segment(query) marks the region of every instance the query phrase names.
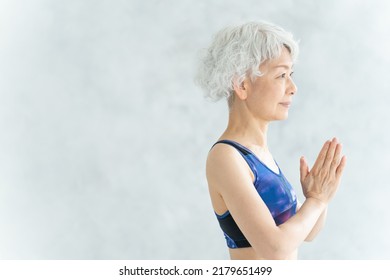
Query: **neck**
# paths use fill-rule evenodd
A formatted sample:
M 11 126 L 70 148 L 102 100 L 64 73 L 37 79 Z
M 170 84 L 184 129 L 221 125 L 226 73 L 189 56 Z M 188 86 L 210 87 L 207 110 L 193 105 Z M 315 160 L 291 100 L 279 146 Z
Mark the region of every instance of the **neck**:
M 229 118 L 228 125 L 225 131 L 221 137 L 221 139 L 227 139 L 236 140 L 247 146 L 252 145 L 258 146 L 264 149 L 268 149 L 267 142 L 267 135 L 269 122 L 267 121 L 255 118 L 249 111 L 244 108 L 237 108 L 233 106 L 229 112 Z

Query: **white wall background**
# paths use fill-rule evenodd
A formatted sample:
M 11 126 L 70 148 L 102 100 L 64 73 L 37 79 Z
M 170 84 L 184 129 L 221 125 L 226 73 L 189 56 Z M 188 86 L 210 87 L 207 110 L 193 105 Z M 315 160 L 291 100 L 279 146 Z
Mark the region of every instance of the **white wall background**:
M 340 191 L 330 206 L 327 226 L 314 242 L 302 245 L 300 259 L 390 259 L 389 183 L 390 55 L 390 3 L 384 0 L 282 1 L 253 0 L 237 1 L 198 1 L 52 0 L 0 0 L 0 259 L 228 259 L 224 240 L 211 208 L 204 172 L 204 163 L 208 150 L 226 126 L 227 114 L 225 102 L 213 104 L 204 100 L 201 91 L 193 83 L 197 51 L 210 43 L 212 34 L 224 26 L 250 20 L 267 20 L 278 24 L 291 31 L 300 40 L 301 54 L 294 73 L 299 90 L 288 121 L 271 125 L 270 142 L 275 157 L 301 197 L 299 181 L 299 157 L 304 154 L 313 162 L 323 142 L 336 135 L 343 142 L 348 159 L 348 164 Z

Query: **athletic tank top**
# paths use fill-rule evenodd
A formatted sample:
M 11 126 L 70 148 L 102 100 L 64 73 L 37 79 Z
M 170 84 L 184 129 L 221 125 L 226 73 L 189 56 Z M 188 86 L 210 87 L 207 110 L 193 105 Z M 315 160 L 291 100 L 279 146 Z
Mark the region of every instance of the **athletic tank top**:
M 219 143 L 223 143 L 233 146 L 243 157 L 248 164 L 254 175 L 254 187 L 267 206 L 276 224 L 279 225 L 283 223 L 296 214 L 297 200 L 296 195 L 292 187 L 283 174 L 279 167 L 279 175 L 270 169 L 252 152 L 247 148 L 236 142 L 231 140 L 222 140 L 215 143 L 213 146 Z M 251 247 L 251 246 L 237 225 L 228 209 L 224 214 L 219 215 L 215 213 L 225 237 L 228 247 L 233 249 L 236 248 Z

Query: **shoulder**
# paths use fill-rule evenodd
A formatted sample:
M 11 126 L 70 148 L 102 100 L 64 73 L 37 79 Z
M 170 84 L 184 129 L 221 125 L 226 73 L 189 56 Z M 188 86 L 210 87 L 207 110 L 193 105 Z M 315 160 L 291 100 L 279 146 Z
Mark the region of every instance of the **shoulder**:
M 228 159 L 234 159 L 240 156 L 239 152 L 233 147 L 231 145 L 223 143 L 216 143 L 210 150 L 207 158 L 207 162 L 220 161 L 225 161 Z
M 216 186 L 218 189 L 220 185 L 226 186 L 228 182 L 236 181 L 238 179 L 248 179 L 252 180 L 253 174 L 250 169 L 248 165 L 240 153 L 233 147 L 226 144 L 220 143 L 213 146 L 208 155 L 206 165 L 206 173 L 207 179 L 210 185 Z
M 216 143 L 211 149 L 208 154 L 206 163 L 207 171 L 219 170 L 219 167 L 223 167 L 226 168 L 237 165 L 242 163 L 243 159 L 239 152 L 235 148 L 230 145 L 222 143 Z

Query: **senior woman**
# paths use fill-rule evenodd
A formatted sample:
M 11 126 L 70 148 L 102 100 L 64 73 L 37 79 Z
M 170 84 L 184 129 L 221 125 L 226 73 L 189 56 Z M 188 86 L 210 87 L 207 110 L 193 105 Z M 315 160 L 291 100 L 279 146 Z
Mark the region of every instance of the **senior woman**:
M 304 156 L 300 160 L 300 179 L 305 200 L 302 205 L 298 202 L 294 190 L 275 161 L 268 147 L 267 134 L 270 122 L 287 119 L 289 110 L 297 90 L 292 78 L 294 62 L 298 53 L 298 47 L 291 34 L 279 27 L 266 22 L 251 22 L 242 25 L 226 28 L 217 33 L 211 45 L 205 53 L 200 65 L 197 80 L 198 84 L 205 90 L 207 96 L 215 100 L 226 98 L 229 109 L 229 118 L 227 127 L 209 152 L 206 165 L 206 173 L 210 195 L 215 214 L 226 239 L 231 259 L 296 259 L 299 246 L 305 241 L 311 241 L 321 229 L 324 223 L 328 204 L 337 191 L 347 159 L 342 154 L 342 144 L 335 138 L 325 142 L 314 164 L 310 170 Z

